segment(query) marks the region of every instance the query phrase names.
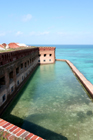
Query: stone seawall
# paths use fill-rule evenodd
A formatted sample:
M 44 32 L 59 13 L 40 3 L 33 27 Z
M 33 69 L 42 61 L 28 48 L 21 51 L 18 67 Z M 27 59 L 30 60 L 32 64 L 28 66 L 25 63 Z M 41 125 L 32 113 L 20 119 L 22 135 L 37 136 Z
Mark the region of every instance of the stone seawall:
M 67 63 L 69 65 L 73 72 L 83 85 L 93 99 L 93 86 L 84 76 L 69 60 L 61 59 L 56 59 L 56 61 L 63 61 Z

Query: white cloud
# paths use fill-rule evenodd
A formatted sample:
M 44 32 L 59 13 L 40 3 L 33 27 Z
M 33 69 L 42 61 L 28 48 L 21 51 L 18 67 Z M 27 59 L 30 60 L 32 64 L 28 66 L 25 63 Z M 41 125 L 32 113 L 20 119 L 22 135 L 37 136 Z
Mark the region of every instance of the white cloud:
M 7 33 L 4 32 L 0 33 L 0 37 L 7 35 L 5 34 Z
M 22 35 L 24 33 L 20 31 L 19 30 L 16 34 L 16 36 Z
M 25 15 L 23 17 L 23 21 L 26 22 L 31 20 L 32 19 L 32 15 L 30 14 Z
M 35 36 L 47 35 L 51 32 L 47 31 L 43 32 L 36 32 L 32 31 L 31 33 L 30 31 L 30 35 L 37 35 Z

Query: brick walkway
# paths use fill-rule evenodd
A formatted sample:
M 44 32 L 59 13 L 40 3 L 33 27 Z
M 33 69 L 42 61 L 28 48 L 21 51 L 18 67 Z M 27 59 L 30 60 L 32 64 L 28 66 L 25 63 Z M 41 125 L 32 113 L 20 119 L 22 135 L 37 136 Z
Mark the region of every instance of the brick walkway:
M 8 140 L 21 140 L 19 139 L 23 140 L 21 139 L 28 140 L 44 140 L 44 139 L 36 135 L 34 135 L 34 134 L 29 132 L 14 125 L 2 119 L 0 119 L 0 138 L 2 134 L 3 138 L 6 138 Z

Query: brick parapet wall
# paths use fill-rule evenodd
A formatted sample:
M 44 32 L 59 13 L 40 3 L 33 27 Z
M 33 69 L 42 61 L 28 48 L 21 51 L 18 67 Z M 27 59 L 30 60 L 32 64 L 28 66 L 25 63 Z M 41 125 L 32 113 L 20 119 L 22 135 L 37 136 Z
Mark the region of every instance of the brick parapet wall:
M 13 139 L 18 140 L 20 139 L 21 140 L 44 140 L 44 139 L 36 135 L 34 135 L 34 134 L 27 131 L 18 127 L 17 126 L 6 121 L 2 119 L 0 119 L 0 135 L 1 133 L 0 139 L 3 139 L 4 138 L 8 140 L 15 140 Z
M 47 51 L 51 50 L 55 50 L 57 48 L 55 47 L 39 47 L 39 50 L 45 51 L 49 50 Z

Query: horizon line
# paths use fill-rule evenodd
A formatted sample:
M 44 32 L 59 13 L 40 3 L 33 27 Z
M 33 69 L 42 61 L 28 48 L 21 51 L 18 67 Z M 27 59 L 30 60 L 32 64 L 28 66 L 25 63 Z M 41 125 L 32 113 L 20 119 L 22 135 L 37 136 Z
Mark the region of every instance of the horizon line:
M 26 44 L 29 45 L 93 45 L 93 44 Z

